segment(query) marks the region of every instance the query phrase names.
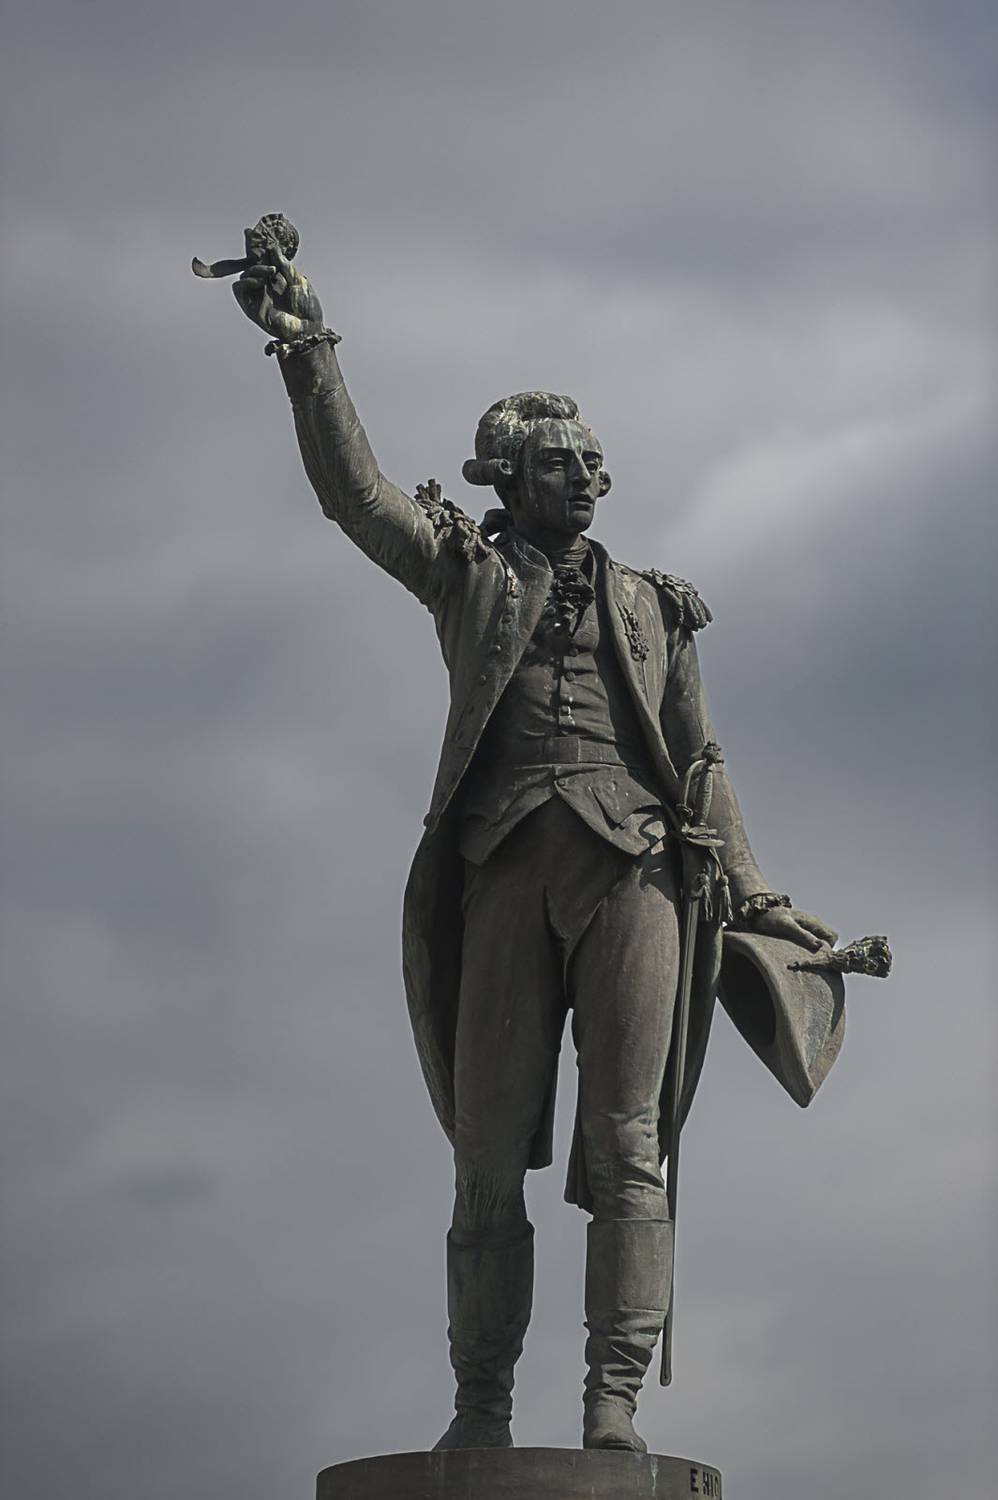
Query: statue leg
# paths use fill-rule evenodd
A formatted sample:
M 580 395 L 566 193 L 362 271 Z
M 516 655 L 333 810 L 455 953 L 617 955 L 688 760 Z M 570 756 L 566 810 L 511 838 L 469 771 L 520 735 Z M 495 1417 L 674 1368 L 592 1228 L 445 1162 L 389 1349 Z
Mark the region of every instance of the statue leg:
M 646 1451 L 632 1424 L 638 1395 L 663 1325 L 670 1286 L 672 1231 L 658 1153 L 658 1118 L 661 1089 L 668 1053 L 679 958 L 678 887 L 672 856 L 649 856 L 636 860 L 604 899 L 574 950 L 569 975 L 579 1067 L 579 1117 L 595 1219 L 588 1229 L 585 1308 L 587 1329 L 583 1446 Z
M 514 1371 L 531 1313 L 533 1277 L 533 1230 L 527 1219 L 522 1188 L 532 1144 L 546 1110 L 554 1083 L 565 1013 L 561 957 L 547 923 L 541 861 L 529 819 L 480 867 L 468 866 L 465 893 L 465 931 L 455 1059 L 455 1208 L 447 1249 L 450 1356 L 456 1378 L 455 1417 L 436 1448 L 509 1447 Z

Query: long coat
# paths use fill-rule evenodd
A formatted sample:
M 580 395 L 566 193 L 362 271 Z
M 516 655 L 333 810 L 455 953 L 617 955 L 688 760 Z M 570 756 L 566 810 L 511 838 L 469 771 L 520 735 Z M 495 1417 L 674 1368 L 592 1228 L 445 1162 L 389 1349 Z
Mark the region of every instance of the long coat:
M 342 379 L 334 350 L 327 344 L 282 362 L 305 466 L 324 512 L 375 562 L 402 583 L 432 613 L 450 683 L 450 706 L 431 803 L 406 888 L 403 921 L 403 977 L 417 1051 L 435 1112 L 451 1140 L 454 1132 L 454 1051 L 462 949 L 462 864 L 456 847 L 462 784 L 486 725 L 531 638 L 548 595 L 553 573 L 546 557 L 512 530 L 491 541 L 475 522 L 430 490 L 410 497 L 381 476 Z M 711 617 L 690 585 L 667 574 L 640 573 L 615 561 L 593 543 L 604 585 L 615 652 L 632 698 L 667 813 L 679 804 L 682 772 L 714 735 L 704 700 L 693 633 Z M 724 842 L 720 855 L 734 904 L 769 887 L 752 856 L 728 776 L 721 766 L 714 777 L 711 822 Z M 684 1086 L 684 1112 L 688 1109 L 702 1064 L 719 975 L 721 927 L 700 927 Z M 587 1207 L 588 1189 L 577 1130 L 565 1196 Z M 532 1167 L 551 1162 L 551 1107 L 531 1150 Z M 668 1149 L 663 1108 L 660 1140 L 663 1156 Z

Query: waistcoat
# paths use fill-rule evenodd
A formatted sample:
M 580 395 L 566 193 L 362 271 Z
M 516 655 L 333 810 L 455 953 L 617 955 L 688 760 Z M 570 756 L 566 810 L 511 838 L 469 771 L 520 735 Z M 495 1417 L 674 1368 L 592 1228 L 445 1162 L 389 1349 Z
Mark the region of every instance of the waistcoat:
M 591 552 L 568 590 L 568 603 L 560 597 L 557 577 L 534 634 L 490 719 L 469 774 L 461 842 L 462 854 L 475 863 L 482 863 L 516 824 L 554 795 L 560 796 L 590 828 L 615 846 L 638 855 L 665 834 L 660 801 L 643 746 L 641 729 L 609 635 L 604 594 Z

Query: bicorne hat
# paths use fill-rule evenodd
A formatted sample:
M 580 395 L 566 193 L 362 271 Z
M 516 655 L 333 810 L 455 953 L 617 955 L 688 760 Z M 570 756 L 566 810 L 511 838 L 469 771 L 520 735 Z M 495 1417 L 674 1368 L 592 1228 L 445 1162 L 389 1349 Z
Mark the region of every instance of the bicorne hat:
M 740 1033 L 797 1104 L 807 1107 L 832 1067 L 841 1048 L 845 1026 L 845 987 L 842 974 L 829 969 L 802 970 L 793 966 L 811 956 L 792 942 L 767 936 L 729 931 L 724 934 L 719 990 L 719 999 Z

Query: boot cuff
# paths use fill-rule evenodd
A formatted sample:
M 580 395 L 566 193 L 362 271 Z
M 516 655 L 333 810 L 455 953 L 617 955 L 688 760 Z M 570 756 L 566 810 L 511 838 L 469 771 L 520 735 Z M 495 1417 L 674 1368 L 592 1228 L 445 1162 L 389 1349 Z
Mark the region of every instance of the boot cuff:
M 664 1315 L 668 1305 L 673 1246 L 673 1225 L 671 1220 L 606 1220 L 590 1222 L 587 1233 L 586 1287 L 585 1296 L 587 1314 L 612 1310 L 616 1312 L 658 1310 Z
M 474 1236 L 475 1244 L 463 1243 L 451 1233 L 447 1239 L 448 1315 L 452 1329 L 504 1330 L 509 1327 L 526 1328 L 531 1312 L 533 1280 L 533 1227 L 529 1225 L 514 1241 L 505 1236 L 497 1242 L 486 1235 Z

